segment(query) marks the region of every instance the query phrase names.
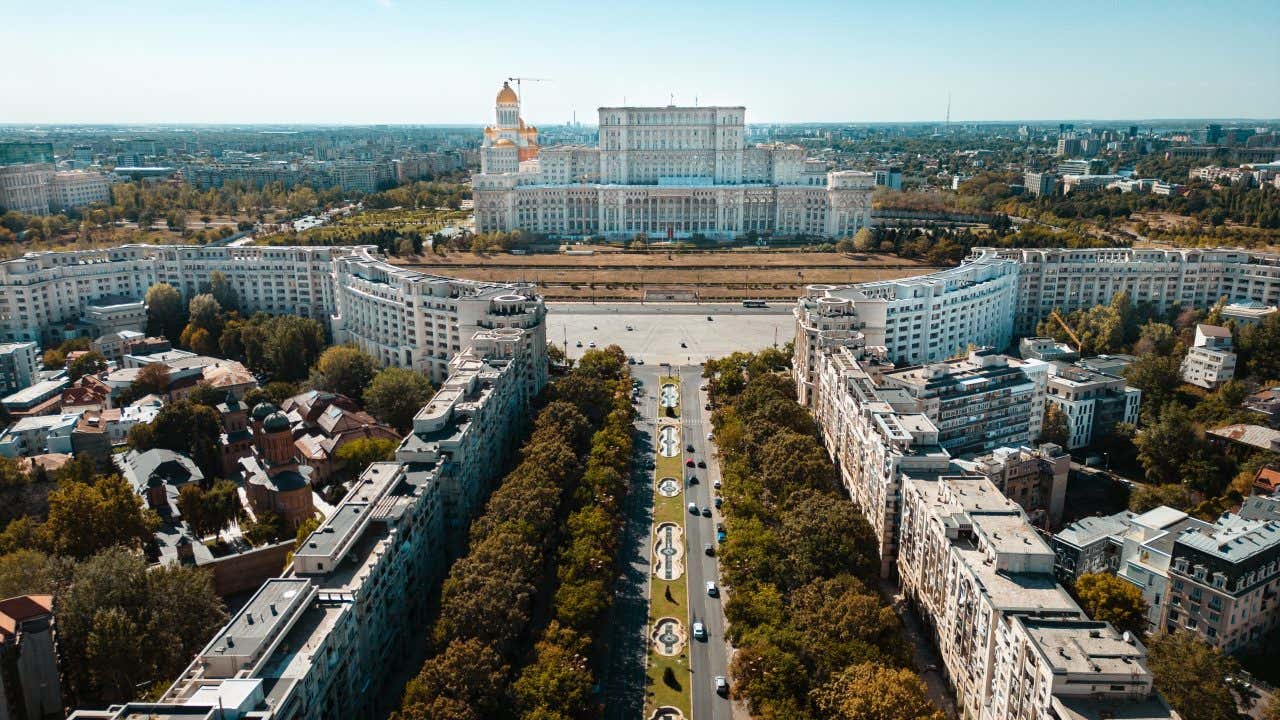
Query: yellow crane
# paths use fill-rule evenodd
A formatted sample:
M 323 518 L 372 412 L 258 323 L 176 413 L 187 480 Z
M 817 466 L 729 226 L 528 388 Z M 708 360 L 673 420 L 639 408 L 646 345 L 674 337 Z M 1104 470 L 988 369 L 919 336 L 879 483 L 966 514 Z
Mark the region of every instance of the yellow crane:
M 1078 337 L 1072 330 L 1055 308 L 1050 313 L 1050 317 L 1057 321 L 1057 322 L 1071 339 L 1075 342 L 1077 351 L 1083 355 L 1084 351 L 1083 345 Z

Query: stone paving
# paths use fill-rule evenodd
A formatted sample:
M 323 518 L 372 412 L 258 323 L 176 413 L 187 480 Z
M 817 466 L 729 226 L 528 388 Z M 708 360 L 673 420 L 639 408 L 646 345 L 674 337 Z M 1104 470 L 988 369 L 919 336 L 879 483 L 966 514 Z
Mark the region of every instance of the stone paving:
M 684 573 L 684 529 L 673 523 L 663 523 L 655 528 L 656 540 L 654 546 L 654 574 L 661 579 L 670 581 L 680 578 Z

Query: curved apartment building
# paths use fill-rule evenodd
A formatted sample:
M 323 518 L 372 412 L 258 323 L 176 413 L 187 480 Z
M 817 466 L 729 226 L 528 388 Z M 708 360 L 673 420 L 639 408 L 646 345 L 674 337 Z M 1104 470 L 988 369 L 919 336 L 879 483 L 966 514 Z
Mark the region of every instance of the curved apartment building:
M 1016 336 L 1033 334 L 1037 323 L 1053 309 L 1065 312 L 1107 303 L 1119 291 L 1127 291 L 1134 303 L 1150 302 L 1163 312 L 1183 307 L 1207 307 L 1222 297 L 1272 306 L 1280 304 L 1280 256 L 1229 249 L 1012 249 L 976 248 L 961 266 L 915 277 L 843 286 L 810 285 L 794 309 L 797 325 L 793 365 L 800 401 L 810 406 L 819 351 L 846 344 L 884 347 L 886 357 L 897 363 L 922 364 L 948 358 L 972 345 L 1006 348 Z
M 0 337 L 5 341 L 61 342 L 64 328 L 81 320 L 87 307 L 105 298 L 141 299 L 154 283 L 168 282 L 188 300 L 208 285 L 213 272 L 221 271 L 236 290 L 242 313 L 290 314 L 315 319 L 328 326 L 336 343 L 353 342 L 385 364 L 410 367 L 428 374 L 437 385 L 449 377 L 448 361 L 463 350 L 477 331 L 516 327 L 525 331 L 525 344 L 537 360 L 535 367 L 545 367 L 545 307 L 533 284 L 480 282 L 425 274 L 390 264 L 371 246 L 325 247 L 126 245 L 114 248 L 65 252 L 35 252 L 0 263 Z

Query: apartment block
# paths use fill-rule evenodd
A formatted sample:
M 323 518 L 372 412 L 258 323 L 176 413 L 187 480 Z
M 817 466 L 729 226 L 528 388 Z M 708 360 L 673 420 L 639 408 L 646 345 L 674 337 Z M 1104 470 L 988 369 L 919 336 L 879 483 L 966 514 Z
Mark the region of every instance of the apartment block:
M 1061 522 L 1070 467 L 1071 457 L 1055 444 L 1047 443 L 1034 447 L 1001 447 L 987 454 L 970 459 L 958 458 L 952 464 L 965 470 L 967 474 L 982 476 L 991 481 L 1001 493 L 1024 509 L 1037 527 L 1048 529 L 1058 527 Z
M 529 417 L 531 400 L 541 386 L 541 375 L 520 328 L 477 331 L 468 347 L 450 362 L 453 374 L 415 419 L 413 432 L 401 444 L 395 461 L 372 463 L 319 527 L 304 540 L 283 576 L 268 580 L 202 650 L 178 680 L 155 702 L 135 702 L 100 710 L 78 710 L 70 716 L 82 720 L 127 720 L 140 717 L 253 718 L 257 720 L 368 719 L 384 717 L 397 700 L 383 686 L 417 645 L 428 618 L 428 599 L 442 579 L 451 547 L 460 547 L 463 531 L 507 459 Z
M 1017 505 L 1009 500 L 987 478 L 944 476 L 934 478 L 906 478 L 903 483 L 901 542 L 897 567 L 902 591 L 918 608 L 939 649 L 942 667 L 956 694 L 962 717 L 986 720 L 1053 720 L 1107 717 L 1100 710 L 1114 712 L 1114 717 L 1177 718 L 1155 692 L 1143 644 L 1105 623 L 1091 621 L 1053 577 L 1054 554 Z
M 1193 347 L 1189 348 L 1181 366 L 1181 377 L 1187 383 L 1211 390 L 1234 378 L 1237 357 L 1233 350 L 1233 340 L 1231 332 L 1228 328 L 1205 324 L 1197 324 Z
M 1090 369 L 1090 362 L 1086 360 L 1071 364 L 1060 362 L 1050 363 L 1046 400 L 1058 407 L 1065 415 L 1068 428 L 1067 449 L 1075 449 L 1087 446 L 1097 437 L 1110 433 L 1119 422 L 1137 424 L 1141 403 L 1141 390 L 1129 386 L 1123 377 Z
M 5 396 L 29 387 L 38 380 L 37 373 L 41 365 L 40 347 L 33 342 L 0 343 L 0 396 Z

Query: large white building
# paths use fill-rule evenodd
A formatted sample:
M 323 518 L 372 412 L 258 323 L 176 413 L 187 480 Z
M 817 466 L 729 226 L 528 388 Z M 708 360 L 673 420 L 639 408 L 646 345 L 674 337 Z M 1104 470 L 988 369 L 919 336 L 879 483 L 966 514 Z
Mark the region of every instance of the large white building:
M 1280 304 L 1280 256 L 1229 249 L 1007 249 L 977 248 L 961 266 L 917 277 L 844 286 L 810 285 L 795 307 L 797 323 L 794 364 L 801 403 L 810 404 L 817 351 L 842 343 L 855 332 L 869 345 L 885 346 L 890 360 L 923 364 L 947 358 L 972 345 L 1006 348 L 1015 336 L 1033 336 L 1037 324 L 1055 309 L 1066 312 L 1108 303 L 1117 292 L 1126 291 L 1133 303 L 1150 303 L 1163 312 L 1185 307 L 1208 307 L 1224 296 L 1235 303 Z
M 1226 327 L 1204 324 L 1197 324 L 1193 346 L 1189 348 L 1181 366 L 1181 376 L 1185 382 L 1211 390 L 1234 378 L 1237 357 L 1233 350 L 1233 339 L 1231 331 Z
M 750 233 L 834 237 L 848 236 L 870 223 L 874 174 L 854 171 L 828 172 L 824 163 L 808 160 L 800 146 L 778 144 L 749 146 L 745 140 L 745 107 L 599 107 L 599 146 L 538 146 L 536 128 L 524 124 L 517 95 L 506 83 L 495 100 L 496 125 L 486 128 L 481 153 L 481 172 L 472 176 L 478 232 L 523 230 L 548 235 L 674 238 L 706 237 L 724 240 Z
M 212 273 L 220 270 L 236 290 L 242 313 L 291 314 L 315 319 L 328 326 L 336 342 L 353 342 L 385 364 L 410 367 L 429 374 L 434 383 L 443 382 L 449 375 L 448 363 L 478 330 L 524 329 L 523 340 L 538 359 L 545 359 L 545 307 L 532 284 L 475 282 L 425 274 L 387 264 L 371 247 L 239 247 L 127 245 L 108 249 L 65 252 L 34 252 L 0 264 L 0 342 L 59 341 L 62 326 L 78 321 L 104 298 L 142 298 L 153 283 L 169 283 L 187 300 L 209 285 Z

